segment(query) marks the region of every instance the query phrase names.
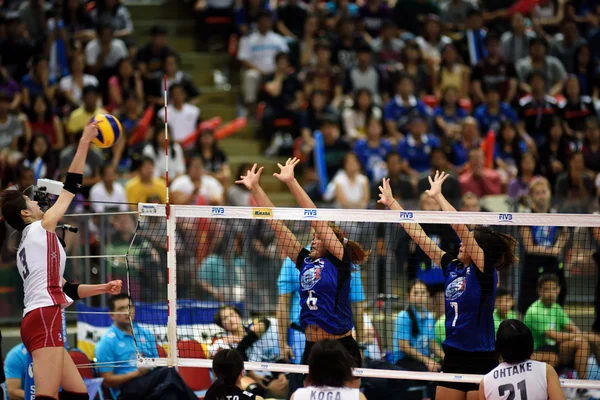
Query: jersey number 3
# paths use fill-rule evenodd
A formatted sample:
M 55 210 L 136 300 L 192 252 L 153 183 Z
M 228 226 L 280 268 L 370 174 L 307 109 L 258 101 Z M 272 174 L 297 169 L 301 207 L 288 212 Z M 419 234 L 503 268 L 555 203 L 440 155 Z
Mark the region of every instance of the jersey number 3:
M 308 297 L 306 301 L 308 309 L 314 311 L 318 310 L 318 308 L 317 304 L 318 298 L 316 297 L 314 297 L 315 292 L 313 290 L 309 290 Z
M 20 252 L 18 254 L 19 259 L 23 267 L 23 274 L 22 279 L 24 280 L 29 276 L 30 272 L 28 268 L 26 257 L 25 248 L 22 248 Z
M 515 400 L 515 389 L 513 384 L 506 384 L 498 386 L 499 395 L 501 397 L 508 393 L 506 400 Z M 526 387 L 526 382 L 527 381 L 523 380 L 517 383 L 517 388 L 520 393 L 520 400 L 526 400 L 528 399 Z

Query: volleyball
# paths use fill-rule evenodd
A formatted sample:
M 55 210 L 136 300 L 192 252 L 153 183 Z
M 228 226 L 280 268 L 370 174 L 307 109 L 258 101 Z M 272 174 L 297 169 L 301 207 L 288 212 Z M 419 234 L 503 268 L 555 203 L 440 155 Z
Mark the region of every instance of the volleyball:
M 91 118 L 90 122 L 96 122 L 98 126 L 98 135 L 91 141 L 97 146 L 101 148 L 109 148 L 117 142 L 122 132 L 122 126 L 117 118 L 110 114 L 99 114 Z

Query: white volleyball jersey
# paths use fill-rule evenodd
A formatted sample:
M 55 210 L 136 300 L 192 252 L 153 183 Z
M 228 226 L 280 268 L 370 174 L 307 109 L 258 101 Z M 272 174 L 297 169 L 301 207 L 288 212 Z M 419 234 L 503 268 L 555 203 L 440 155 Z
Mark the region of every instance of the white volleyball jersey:
M 66 260 L 66 254 L 55 233 L 46 231 L 42 226 L 40 220 L 30 224 L 23 230 L 20 244 L 17 253 L 17 267 L 23 280 L 24 290 L 24 315 L 33 310 L 44 307 L 59 305 L 64 309 L 72 304 L 73 300 L 62 291 L 62 277 L 64 272 Z
M 521 400 L 548 400 L 548 394 L 546 372 L 546 363 L 530 360 L 521 363 L 515 364 L 502 363 L 494 369 L 484 376 L 484 388 L 486 400 L 504 400 L 508 399 Z
M 345 387 L 341 388 L 329 387 L 315 387 L 309 386 L 309 387 L 297 389 L 294 395 L 294 399 L 297 400 L 359 400 L 359 390 Z

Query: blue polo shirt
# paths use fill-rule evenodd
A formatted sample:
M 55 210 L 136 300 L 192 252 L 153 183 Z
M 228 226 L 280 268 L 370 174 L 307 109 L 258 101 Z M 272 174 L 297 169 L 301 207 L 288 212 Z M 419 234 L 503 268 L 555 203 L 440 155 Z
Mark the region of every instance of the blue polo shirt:
M 386 173 L 385 162 L 387 155 L 393 151 L 393 147 L 389 141 L 385 139 L 381 139 L 378 146 L 374 147 L 370 147 L 367 139 L 360 139 L 355 142 L 354 151 L 357 156 L 367 175 L 371 181 L 379 181 L 384 177 L 388 175 L 382 175 Z
M 403 160 L 406 160 L 411 168 L 419 172 L 424 172 L 430 169 L 430 154 L 432 149 L 441 147 L 438 138 L 432 134 L 425 134 L 422 138 L 421 144 L 418 145 L 412 134 L 408 134 L 398 145 L 398 153 Z
M 419 333 L 416 337 L 412 333 L 412 324 L 408 313 L 405 309 L 397 314 L 393 336 L 393 342 L 392 363 L 395 364 L 400 360 L 404 359 L 406 355 L 400 350 L 399 343 L 400 340 L 408 340 L 411 346 L 420 353 L 428 357 L 431 355 L 431 345 L 435 339 L 434 329 L 435 321 L 433 314 L 426 310 L 420 313 L 412 306 L 414 312 L 419 329 Z
M 435 118 L 440 117 L 447 123 L 459 125 L 463 119 L 467 117 L 468 115 L 466 111 L 460 107 L 457 107 L 453 115 L 446 114 L 445 109 L 441 106 L 439 106 L 434 109 L 433 116 Z M 434 132 L 439 136 L 443 136 L 443 131 L 435 124 Z
M 396 96 L 387 103 L 384 109 L 384 121 L 392 120 L 396 122 L 398 129 L 402 130 L 412 117 L 419 116 L 429 121 L 430 113 L 431 115 L 429 108 L 420 100 L 414 96 L 410 96 L 407 102 L 405 103 L 400 96 Z
M 495 131 L 498 136 L 499 132 L 499 128 L 501 123 L 506 120 L 510 120 L 517 125 L 517 116 L 513 109 L 507 103 L 500 103 L 498 114 L 490 114 L 488 106 L 484 104 L 478 107 L 472 116 L 477 120 L 481 135 L 485 137 L 490 129 L 491 130 Z
M 33 385 L 33 364 L 24 344 L 19 344 L 11 349 L 6 356 L 4 364 L 4 371 L 6 379 L 21 379 L 21 389 L 25 391 L 27 395 L 27 391 L 25 387 L 28 377 L 29 371 L 31 371 L 31 382 Z M 29 392 L 34 393 L 34 388 Z

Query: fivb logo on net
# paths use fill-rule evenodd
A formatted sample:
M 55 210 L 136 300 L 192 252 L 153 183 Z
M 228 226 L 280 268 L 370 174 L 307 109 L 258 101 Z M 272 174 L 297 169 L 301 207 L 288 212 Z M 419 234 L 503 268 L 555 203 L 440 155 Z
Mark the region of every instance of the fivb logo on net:
M 212 207 L 211 212 L 212 215 L 224 215 L 225 213 L 225 209 L 222 207 Z
M 509 223 L 513 222 L 513 215 L 509 213 L 502 213 L 498 214 L 498 221 L 501 222 Z
M 305 209 L 303 215 L 304 218 L 318 218 L 318 214 L 316 209 Z
M 400 217 L 399 219 L 403 221 L 412 220 L 414 219 L 414 215 L 413 212 L 406 211 L 402 211 L 401 213 L 400 211 Z

